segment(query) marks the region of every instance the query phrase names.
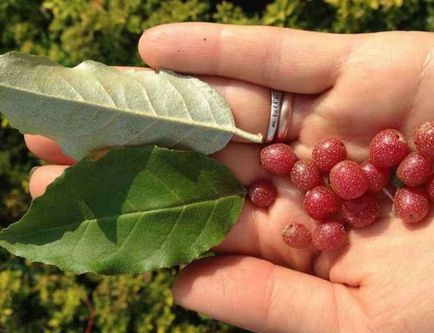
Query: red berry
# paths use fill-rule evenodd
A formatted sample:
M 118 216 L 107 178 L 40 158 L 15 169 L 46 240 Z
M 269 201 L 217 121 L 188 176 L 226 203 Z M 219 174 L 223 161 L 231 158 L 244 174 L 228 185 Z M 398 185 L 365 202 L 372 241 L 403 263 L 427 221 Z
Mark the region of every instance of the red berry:
M 345 146 L 341 140 L 335 137 L 327 137 L 320 140 L 314 148 L 312 154 L 312 159 L 322 172 L 329 172 L 337 163 L 346 159 L 347 157 L 347 151 Z
M 347 235 L 345 230 L 342 224 L 335 222 L 330 222 L 319 225 L 315 230 L 312 235 L 312 241 L 315 248 L 322 251 L 334 251 L 339 249 L 343 247 L 346 243 Z
M 369 190 L 371 193 L 375 193 L 379 192 L 388 185 L 390 178 L 390 169 L 380 168 L 376 166 L 370 161 L 365 161 L 361 166 L 361 167 L 365 174 L 368 180 L 369 186 Z
M 381 213 L 379 204 L 375 197 L 371 194 L 366 194 L 359 198 L 352 200 L 348 201 L 344 201 L 342 209 L 343 215 L 346 222 L 353 227 L 357 228 L 361 228 L 366 227 L 370 225 L 375 222 L 379 218 Z
M 285 228 L 282 234 L 282 237 L 285 243 L 290 247 L 299 249 L 308 247 L 311 243 L 311 233 L 308 228 L 302 224 L 298 223 L 289 223 Z
M 342 198 L 346 200 L 351 200 L 359 197 L 366 193 L 368 189 L 369 184 L 364 172 L 360 166 L 356 163 L 350 160 L 346 160 L 340 162 L 331 169 L 330 176 L 330 183 L 332 188 L 337 195 Z
M 332 215 L 336 213 L 340 210 L 341 206 L 340 200 L 334 192 L 330 188 L 323 186 L 318 186 L 309 191 L 306 195 L 304 201 L 304 207 L 306 212 L 313 218 L 319 220 L 323 220 L 330 219 Z
M 428 181 L 427 186 L 427 191 L 431 199 L 431 201 L 433 201 L 434 203 L 434 176 Z
M 434 121 L 429 121 L 417 127 L 414 131 L 414 139 L 416 147 L 419 153 L 429 159 L 434 161 Z
M 261 163 L 264 169 L 274 174 L 280 175 L 289 173 L 297 159 L 297 158 L 293 150 L 289 145 L 281 143 L 275 143 L 277 144 L 272 144 L 262 149 L 260 153 L 260 157 Z
M 426 192 L 422 188 L 403 187 L 396 192 L 394 199 L 394 208 L 396 215 L 402 219 L 406 223 L 411 224 L 416 223 L 424 219 L 427 215 L 429 211 L 430 206 L 428 197 Z
M 397 177 L 405 184 L 412 187 L 418 186 L 423 184 L 427 181 L 430 176 L 432 172 L 432 165 L 430 161 L 423 156 L 418 153 L 410 153 L 400 164 L 397 170 Z
M 297 188 L 305 192 L 310 190 L 315 187 L 323 184 L 323 180 L 322 180 L 320 171 L 314 162 L 310 160 L 298 160 L 294 165 L 290 175 L 291 180 Z
M 262 207 L 267 207 L 271 205 L 275 200 L 277 195 L 277 191 L 273 183 L 267 180 L 258 180 L 253 183 L 250 187 L 249 192 L 249 197 L 251 201 L 255 206 Z
M 409 151 L 408 143 L 403 134 L 398 131 L 394 129 L 387 129 L 380 132 L 375 136 L 371 142 L 370 147 L 370 154 L 371 162 L 377 166 L 382 168 L 386 168 L 396 166 L 408 155 Z

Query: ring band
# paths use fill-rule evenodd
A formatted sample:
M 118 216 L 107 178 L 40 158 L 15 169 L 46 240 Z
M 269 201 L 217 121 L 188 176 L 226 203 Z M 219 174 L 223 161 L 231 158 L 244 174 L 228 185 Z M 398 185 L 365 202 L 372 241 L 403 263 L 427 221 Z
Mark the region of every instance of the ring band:
M 288 134 L 291 121 L 292 113 L 292 95 L 287 93 L 282 95 L 283 96 L 280 114 L 278 125 L 277 136 L 276 142 L 283 142 L 287 141 Z
M 273 90 L 271 90 L 271 101 L 270 118 L 267 133 L 265 140 L 265 143 L 269 143 L 273 142 L 277 131 L 280 115 L 282 103 L 282 95 L 283 95 L 281 91 Z

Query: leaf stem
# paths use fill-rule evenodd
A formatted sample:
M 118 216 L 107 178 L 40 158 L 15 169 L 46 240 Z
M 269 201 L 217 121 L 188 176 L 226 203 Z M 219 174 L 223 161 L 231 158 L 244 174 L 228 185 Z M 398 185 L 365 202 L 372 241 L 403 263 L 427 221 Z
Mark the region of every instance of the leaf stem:
M 393 204 L 394 200 L 394 199 L 391 193 L 385 188 L 382 189 L 384 190 L 382 190 L 385 195 L 390 199 Z
M 242 138 L 246 139 L 255 143 L 263 143 L 263 135 L 259 133 L 257 134 L 253 134 L 237 128 L 235 128 L 233 132 L 236 135 Z

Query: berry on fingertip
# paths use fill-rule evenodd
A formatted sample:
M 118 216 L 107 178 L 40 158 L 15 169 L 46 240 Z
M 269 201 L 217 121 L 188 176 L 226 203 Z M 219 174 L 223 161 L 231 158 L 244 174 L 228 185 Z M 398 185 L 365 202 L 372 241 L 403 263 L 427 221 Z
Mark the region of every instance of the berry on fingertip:
M 282 234 L 282 238 L 286 245 L 293 248 L 300 249 L 310 246 L 312 242 L 311 237 L 311 233 L 307 227 L 300 223 L 294 222 L 288 224 L 285 228 Z
M 330 183 L 333 190 L 339 197 L 345 200 L 350 200 L 355 199 L 361 196 L 367 192 L 369 185 L 367 177 L 362 169 L 356 162 L 348 160 L 340 162 L 331 169 L 330 176 Z
M 432 176 L 430 180 L 427 183 L 427 191 L 429 195 L 432 202 L 434 202 L 434 176 Z
M 290 175 L 290 178 L 293 184 L 299 189 L 304 192 L 306 192 L 314 188 L 314 187 L 319 186 L 323 184 L 323 179 L 322 179 L 320 170 L 314 162 L 310 160 L 298 160 L 294 165 Z
M 341 203 L 338 197 L 330 188 L 323 186 L 318 186 L 307 192 L 304 201 L 304 208 L 307 214 L 313 218 L 317 220 L 329 220 L 335 214 L 339 211 L 341 207 Z
M 380 168 L 376 166 L 370 161 L 365 161 L 361 166 L 361 167 L 365 174 L 367 178 L 369 185 L 369 191 L 372 193 L 377 193 L 383 190 L 388 184 L 390 180 L 390 176 L 391 172 L 389 169 Z
M 260 153 L 260 158 L 261 164 L 263 168 L 273 174 L 279 175 L 288 174 L 292 170 L 293 166 L 297 159 L 297 158 L 293 150 L 289 145 L 282 143 L 275 143 L 277 144 L 272 144 L 263 148 Z
M 426 158 L 419 153 L 413 152 L 408 155 L 400 164 L 397 170 L 396 175 L 402 182 L 408 186 L 415 187 L 424 184 L 429 178 L 432 173 L 432 163 Z
M 361 197 L 353 200 L 343 202 L 342 212 L 345 220 L 348 224 L 355 228 L 363 228 L 368 226 L 372 224 L 377 221 L 380 216 L 381 212 L 379 203 L 376 199 L 374 195 L 370 194 L 366 194 Z
M 339 138 L 335 137 L 325 137 L 317 143 L 313 150 L 312 155 L 312 159 L 322 172 L 329 172 L 337 163 L 346 159 L 347 157 L 347 151 L 345 146 L 343 142 Z
M 346 245 L 347 234 L 343 225 L 339 223 L 335 222 L 328 222 L 323 224 L 318 225 L 312 234 L 312 242 L 315 248 L 322 251 L 335 251 L 342 248 Z
M 427 193 L 423 189 L 415 187 L 403 187 L 398 190 L 395 194 L 394 201 L 394 206 L 395 214 L 400 218 L 407 224 L 414 224 L 419 222 L 424 219 L 427 215 L 429 211 L 430 207 L 429 199 Z
M 409 153 L 409 147 L 407 141 L 402 133 L 395 129 L 387 129 L 378 133 L 373 139 L 370 144 L 369 150 L 371 162 L 375 165 L 381 168 L 387 168 L 399 165 L 402 161 Z
M 431 160 L 434 160 L 434 121 L 429 121 L 417 127 L 414 131 L 414 141 L 418 152 L 422 155 Z
M 250 200 L 255 206 L 260 207 L 267 207 L 271 205 L 275 200 L 277 196 L 277 191 L 275 187 L 271 181 L 267 180 L 258 180 L 251 184 L 248 195 Z

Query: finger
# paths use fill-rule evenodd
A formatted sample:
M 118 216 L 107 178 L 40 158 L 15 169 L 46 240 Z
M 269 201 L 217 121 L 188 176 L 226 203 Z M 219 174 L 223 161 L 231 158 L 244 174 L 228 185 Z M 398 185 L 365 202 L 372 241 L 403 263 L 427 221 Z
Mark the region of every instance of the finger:
M 199 76 L 200 79 L 210 84 L 227 102 L 233 114 L 236 126 L 245 131 L 252 133 L 260 133 L 265 137 L 267 131 L 270 118 L 271 92 L 269 88 L 250 83 L 237 80 L 213 76 Z M 289 119 L 289 128 L 286 140 L 293 140 L 297 138 L 302 128 L 304 120 L 314 112 L 313 106 L 317 100 L 317 96 L 295 94 L 291 94 L 291 111 Z M 246 141 L 235 136 L 234 141 Z
M 270 115 L 270 90 L 266 88 L 253 84 L 231 79 L 226 79 L 217 77 L 203 76 L 199 78 L 207 82 L 212 86 L 224 97 L 232 111 L 235 121 L 237 127 L 251 133 L 260 133 L 265 136 L 268 126 Z M 37 135 L 25 135 L 26 143 L 30 151 L 40 158 L 55 164 L 73 164 L 75 160 L 64 155 L 60 147 L 53 140 Z M 315 98 L 311 96 L 298 95 L 294 95 L 292 102 L 292 112 L 289 124 L 288 139 L 295 139 L 299 134 L 304 121 L 313 111 L 312 105 L 313 105 Z M 234 136 L 234 141 L 245 141 Z
M 214 159 L 228 167 L 244 186 L 248 186 L 257 179 L 268 179 L 272 176 L 260 166 L 259 153 L 261 146 L 257 145 L 248 145 L 240 143 L 230 143 L 225 149 L 213 155 Z M 31 191 L 34 193 L 39 193 L 45 190 L 45 187 L 61 174 L 67 166 L 51 165 L 36 168 L 31 176 Z M 40 146 L 49 145 L 57 146 L 58 145 L 50 140 L 40 140 Z M 35 141 L 39 140 L 39 137 L 29 139 Z M 47 147 L 38 147 L 38 149 L 47 148 Z M 50 149 L 54 151 L 53 147 L 48 147 Z M 55 155 L 49 157 L 55 158 Z
M 186 308 L 206 314 L 212 317 L 246 329 L 255 332 L 285 332 L 324 333 L 350 330 L 350 327 L 363 327 L 363 313 L 357 308 L 354 296 L 342 285 L 334 285 L 327 281 L 302 273 L 276 266 L 259 259 L 240 256 L 225 256 L 204 259 L 189 265 L 180 273 L 175 282 L 173 289 L 175 302 Z
M 64 171 L 68 166 L 60 165 L 50 165 L 48 166 L 42 166 L 35 169 L 34 170 L 31 175 L 30 180 L 29 188 L 32 198 L 38 197 L 44 194 L 48 185 L 52 183 L 55 179 L 62 175 Z
M 42 136 L 38 135 L 24 135 L 25 142 L 29 150 L 38 157 L 43 160 L 56 164 L 69 165 L 74 163 L 75 161 L 71 158 L 63 154 L 62 150 L 58 144 L 52 140 Z
M 242 26 L 201 23 L 178 23 L 158 26 L 145 31 L 139 42 L 139 52 L 144 61 L 153 68 L 167 68 L 177 71 L 198 74 L 215 75 L 243 80 L 269 87 L 295 93 L 312 94 L 320 93 L 330 88 L 334 83 L 339 73 L 340 68 L 351 48 L 353 36 L 301 31 L 274 27 Z
M 230 143 L 224 150 L 219 152 L 214 155 L 215 159 L 229 168 L 243 185 L 248 186 L 254 181 L 260 179 L 266 179 L 272 176 L 260 166 L 259 157 L 259 152 L 262 146 L 256 145 L 248 145 L 240 143 Z M 61 175 L 67 166 L 65 165 L 52 165 L 35 168 L 32 173 L 30 183 L 30 190 L 32 195 L 37 196 L 42 194 L 47 186 L 56 178 Z M 57 144 L 49 140 L 41 140 L 40 145 L 56 146 Z M 39 140 L 39 137 L 35 137 L 33 140 Z M 49 157 L 55 158 L 54 155 Z M 54 149 L 50 146 L 49 149 Z M 40 146 L 38 149 L 42 149 Z

